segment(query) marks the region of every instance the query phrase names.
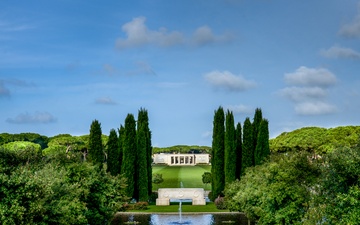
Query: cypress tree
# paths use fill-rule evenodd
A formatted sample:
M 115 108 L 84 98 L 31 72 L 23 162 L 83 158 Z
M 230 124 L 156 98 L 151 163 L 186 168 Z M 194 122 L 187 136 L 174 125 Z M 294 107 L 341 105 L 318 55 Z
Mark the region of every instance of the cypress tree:
M 213 201 L 217 196 L 222 195 L 222 190 L 223 192 L 225 184 L 224 163 L 224 147 L 225 149 L 224 142 L 225 133 L 224 118 L 224 111 L 222 107 L 219 107 L 215 112 L 213 124 L 213 129 L 212 152 L 212 159 L 211 157 L 212 165 L 212 170 L 211 168 L 212 174 L 212 193 L 211 197 Z
M 124 134 L 123 151 L 123 160 L 122 167 L 121 169 L 122 173 L 127 180 L 127 185 L 126 192 L 128 197 L 132 197 L 137 198 L 136 194 L 138 193 L 136 190 L 136 180 L 137 180 L 135 168 L 137 152 L 136 143 L 136 123 L 133 115 L 132 114 L 128 114 L 125 120 Z
M 269 135 L 268 124 L 268 120 L 264 119 L 263 119 L 260 124 L 258 138 L 257 145 L 255 151 L 255 164 L 257 165 L 261 164 L 266 157 L 270 154 L 269 141 Z
M 137 135 L 138 145 L 138 151 L 139 157 L 138 161 L 139 165 L 138 164 L 139 174 L 139 182 L 143 183 L 143 185 L 139 184 L 138 186 L 144 190 L 139 190 L 139 200 L 144 201 L 148 200 L 148 196 L 152 193 L 152 169 L 151 165 L 152 159 L 151 134 L 149 127 L 149 122 L 147 110 L 141 108 L 138 113 L 138 131 Z M 144 182 L 145 178 L 141 178 L 140 176 L 146 176 L 147 183 Z M 143 165 L 145 168 L 142 170 Z M 145 169 L 146 168 L 146 172 Z
M 236 148 L 236 179 L 240 179 L 241 172 L 242 158 L 242 128 L 240 123 L 237 123 L 236 130 L 236 138 L 235 136 L 236 142 L 235 140 Z
M 253 166 L 253 157 L 254 153 L 253 146 L 253 130 L 252 125 L 249 118 L 247 117 L 244 122 L 243 131 L 243 136 L 242 155 L 242 161 L 241 174 L 244 174 L 246 168 L 249 167 Z
M 91 125 L 90 129 L 89 142 L 88 148 L 89 152 L 89 156 L 92 161 L 94 164 L 98 164 L 98 165 L 101 170 L 103 165 L 104 159 L 104 155 L 102 141 L 102 136 L 101 125 L 98 120 L 94 120 Z
M 107 171 L 111 173 L 110 174 L 115 176 L 115 175 L 119 174 L 119 149 L 120 151 L 119 146 L 118 137 L 116 131 L 113 129 L 111 129 L 107 145 Z
M 137 142 L 137 150 L 138 156 L 136 161 L 137 177 L 137 186 L 138 192 L 139 190 L 138 197 L 139 201 L 147 201 L 148 199 L 148 173 L 147 168 L 148 170 L 147 164 L 146 133 L 145 125 L 146 124 L 142 123 L 138 120 L 137 132 L 136 136 Z
M 253 146 L 254 154 L 256 148 L 258 135 L 261 121 L 262 121 L 262 112 L 260 108 L 256 108 L 255 110 L 255 114 L 254 115 L 252 127 L 253 127 Z M 253 156 L 253 165 L 255 165 L 255 153 Z
M 118 143 L 119 152 L 118 159 L 119 163 L 118 161 L 118 174 L 121 174 L 122 172 L 121 167 L 122 169 L 123 159 L 123 149 L 125 133 L 125 129 L 121 124 L 120 127 L 118 130 L 119 134 Z
M 225 155 L 225 183 L 227 184 L 232 182 L 236 180 L 236 160 L 237 158 L 235 140 L 235 135 L 234 118 L 233 113 L 228 110 L 227 111 L 225 125 Z

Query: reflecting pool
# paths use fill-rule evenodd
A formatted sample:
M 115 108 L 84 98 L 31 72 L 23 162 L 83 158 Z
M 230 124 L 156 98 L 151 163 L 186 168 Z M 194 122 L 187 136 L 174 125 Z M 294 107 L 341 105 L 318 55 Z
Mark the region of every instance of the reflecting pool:
M 244 214 L 238 213 L 219 213 L 211 214 L 213 213 L 191 214 L 182 214 L 180 219 L 178 214 L 142 214 L 134 213 L 136 214 L 128 213 L 117 213 L 114 219 L 111 224 L 114 225 L 130 224 L 153 225 L 160 225 L 183 224 L 211 225 L 223 224 L 250 225 L 256 224 L 252 222 L 250 223 Z

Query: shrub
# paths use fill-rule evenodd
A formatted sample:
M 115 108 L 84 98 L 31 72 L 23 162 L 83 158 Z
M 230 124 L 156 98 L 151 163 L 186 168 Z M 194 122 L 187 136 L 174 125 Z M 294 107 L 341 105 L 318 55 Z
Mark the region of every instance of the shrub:
M 144 210 L 148 209 L 148 204 L 149 206 L 148 202 L 137 202 L 136 204 L 135 202 L 133 209 L 136 210 Z
M 220 209 L 225 209 L 227 208 L 224 200 L 224 197 L 222 197 L 218 196 L 215 200 L 215 202 L 216 208 L 222 210 Z

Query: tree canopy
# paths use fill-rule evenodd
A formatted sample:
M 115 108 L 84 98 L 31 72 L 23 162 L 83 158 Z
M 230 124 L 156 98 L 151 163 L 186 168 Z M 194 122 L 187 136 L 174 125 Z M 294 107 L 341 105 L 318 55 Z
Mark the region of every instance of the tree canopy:
M 353 147 L 357 145 L 360 138 L 360 126 L 339 126 L 341 127 L 329 128 L 329 129 L 317 127 L 306 127 L 302 128 L 289 132 L 285 132 L 281 134 L 277 137 L 270 140 L 270 146 L 271 152 L 277 152 L 300 151 L 306 151 L 319 154 L 326 153 L 330 152 L 337 148 L 342 147 Z

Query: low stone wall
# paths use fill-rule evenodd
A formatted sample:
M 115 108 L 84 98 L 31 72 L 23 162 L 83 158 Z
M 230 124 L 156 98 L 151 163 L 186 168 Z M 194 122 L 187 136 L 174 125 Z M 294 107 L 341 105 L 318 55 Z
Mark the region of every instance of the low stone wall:
M 206 203 L 204 193 L 205 193 L 203 188 L 161 188 L 159 189 L 158 190 L 158 197 L 156 200 L 156 205 L 170 205 L 170 199 L 177 199 L 181 200 L 188 199 L 192 199 L 192 205 L 206 205 Z

